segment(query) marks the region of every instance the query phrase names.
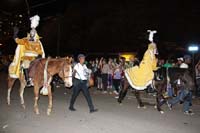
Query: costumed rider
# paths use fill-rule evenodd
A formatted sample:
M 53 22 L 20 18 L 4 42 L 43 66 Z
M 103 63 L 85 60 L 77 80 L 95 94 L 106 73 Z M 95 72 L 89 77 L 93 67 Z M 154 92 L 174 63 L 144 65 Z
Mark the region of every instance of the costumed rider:
M 153 37 L 156 32 L 157 34 L 157 31 L 154 31 L 148 30 L 149 34 L 149 41 L 151 42 L 148 46 L 148 48 L 145 53 L 142 60 L 139 65 L 140 66 L 136 66 L 126 69 L 125 71 L 125 75 L 128 81 L 132 88 L 136 89 L 137 90 L 142 90 L 146 89 L 149 85 L 152 85 L 152 83 L 154 76 L 154 70 L 155 72 L 158 68 L 157 67 L 157 59 L 155 55 L 158 54 L 156 45 L 153 40 Z
M 16 49 L 14 59 L 9 68 L 9 74 L 11 78 L 19 78 L 21 73 L 24 73 L 25 79 L 27 84 L 25 85 L 28 87 L 34 86 L 33 85 L 31 78 L 29 78 L 28 70 L 31 62 L 37 58 L 41 57 L 44 58 L 45 58 L 45 53 L 41 41 L 40 43 L 40 38 L 37 33 L 36 28 L 39 24 L 40 17 L 37 15 L 36 15 L 30 18 L 31 24 L 31 28 L 30 33 L 28 33 L 27 37 L 25 37 L 21 39 L 20 40 L 17 36 L 19 30 L 15 26 L 14 31 L 14 35 L 13 37 L 16 43 L 18 44 Z

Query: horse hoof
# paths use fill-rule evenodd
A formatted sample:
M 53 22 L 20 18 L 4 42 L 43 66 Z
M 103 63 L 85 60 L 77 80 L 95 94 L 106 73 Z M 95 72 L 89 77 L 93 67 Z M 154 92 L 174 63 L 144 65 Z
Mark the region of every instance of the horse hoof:
M 49 116 L 51 113 L 51 109 L 47 109 L 47 115 Z
M 51 113 L 49 112 L 47 112 L 47 116 L 50 116 Z
M 161 114 L 164 114 L 164 111 L 160 111 Z
M 116 101 L 120 104 L 122 103 L 120 100 Z
M 117 102 L 119 103 L 123 102 L 121 100 L 117 99 Z
M 39 111 L 34 112 L 37 114 L 35 115 L 39 115 L 40 114 Z
M 50 116 L 51 112 L 52 111 L 47 111 L 47 115 Z
M 7 105 L 10 106 L 11 104 L 10 100 L 7 100 Z
M 157 109 L 157 106 L 155 104 L 154 108 Z
M 41 114 L 39 113 L 39 109 L 35 109 L 35 111 L 34 111 L 36 115 L 37 115 Z

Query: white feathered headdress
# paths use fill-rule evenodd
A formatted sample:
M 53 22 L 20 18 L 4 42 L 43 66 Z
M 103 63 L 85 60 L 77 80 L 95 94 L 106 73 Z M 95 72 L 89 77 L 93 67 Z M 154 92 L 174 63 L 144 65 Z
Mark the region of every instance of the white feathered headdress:
M 148 33 L 149 31 L 149 41 L 153 43 L 154 42 L 153 39 L 154 34 L 158 33 L 157 32 L 156 30 L 147 30 Z
M 31 24 L 31 28 L 34 28 L 35 29 L 39 24 L 40 17 L 37 15 L 34 16 L 30 18 Z

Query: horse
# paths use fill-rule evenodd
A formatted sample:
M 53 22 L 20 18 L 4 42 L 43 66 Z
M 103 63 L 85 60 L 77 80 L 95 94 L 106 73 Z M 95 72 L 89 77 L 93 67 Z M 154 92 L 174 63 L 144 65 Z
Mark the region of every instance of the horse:
M 154 84 L 152 87 L 151 85 L 146 88 L 145 90 L 150 87 L 155 90 L 156 94 L 156 106 L 155 106 L 159 112 L 164 113 L 162 109 L 161 110 L 161 105 L 159 101 L 163 100 L 164 98 L 163 94 L 165 91 L 166 86 L 165 85 L 166 81 L 164 80 L 160 81 L 154 80 L 154 82 L 153 80 Z M 124 82 L 124 84 L 121 90 L 120 91 L 119 95 L 118 102 L 119 103 L 121 104 L 125 97 L 127 93 L 130 86 L 130 85 L 127 79 L 125 77 Z M 146 108 L 141 99 L 140 94 L 140 92 L 143 90 L 137 90 L 133 88 L 132 88 L 134 91 L 135 96 L 138 104 L 138 108 Z
M 156 78 L 153 79 L 153 85 L 147 87 L 153 87 L 156 93 L 156 105 L 155 107 L 162 115 L 164 112 L 161 108 L 162 105 L 166 103 L 168 99 L 164 96 L 165 91 L 166 93 L 167 87 L 168 79 L 167 79 L 169 76 L 170 81 L 169 82 L 175 89 L 175 81 L 181 77 L 187 77 L 187 82 L 188 82 L 190 87 L 192 88 L 193 86 L 194 81 L 192 79 L 192 74 L 191 76 L 187 69 L 175 68 L 169 68 L 168 71 L 168 77 L 166 73 L 167 69 L 163 68 L 161 70 L 160 76 L 164 77 L 161 79 L 163 80 L 156 80 Z M 130 86 L 128 81 L 125 77 L 124 85 L 122 89 L 119 94 L 118 102 L 121 104 L 127 93 L 129 86 Z M 140 95 L 140 91 L 133 88 L 132 88 L 135 92 L 136 100 L 137 98 L 138 108 L 144 107 L 142 108 L 146 108 L 145 107 L 141 99 Z
M 39 97 L 39 92 L 40 88 L 44 86 L 44 71 L 47 60 L 48 61 L 47 70 L 46 68 L 48 83 L 48 97 L 49 99 L 47 111 L 47 115 L 51 115 L 50 114 L 52 110 L 52 92 L 50 82 L 51 84 L 52 79 L 55 74 L 58 74 L 60 78 L 64 81 L 65 87 L 71 87 L 72 85 L 72 75 L 71 58 L 66 57 L 68 58 L 63 58 L 55 59 L 57 58 L 43 59 L 38 59 L 32 62 L 29 69 L 29 76 L 33 79 L 34 89 L 34 111 L 36 114 L 40 114 L 39 111 L 38 103 Z M 23 96 L 26 83 L 23 73 L 21 73 L 19 78 L 20 84 L 20 94 L 21 104 L 24 109 L 25 109 L 24 99 Z M 9 106 L 10 104 L 10 94 L 12 90 L 12 88 L 14 84 L 17 79 L 16 79 L 9 77 L 8 78 L 8 85 L 7 102 Z

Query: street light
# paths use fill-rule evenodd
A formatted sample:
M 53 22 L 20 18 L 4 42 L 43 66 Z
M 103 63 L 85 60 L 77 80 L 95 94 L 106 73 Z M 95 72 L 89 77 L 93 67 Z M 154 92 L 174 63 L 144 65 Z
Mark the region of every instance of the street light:
M 199 46 L 197 45 L 191 45 L 188 47 L 188 51 L 192 53 L 192 65 L 193 79 L 196 84 L 196 79 L 195 66 L 195 60 L 194 56 L 195 58 L 195 53 L 198 52 L 199 48 Z M 197 96 L 199 89 L 198 91 L 196 87 L 196 94 Z
M 198 45 L 192 45 L 188 47 L 188 51 L 193 53 L 198 51 L 199 49 Z

